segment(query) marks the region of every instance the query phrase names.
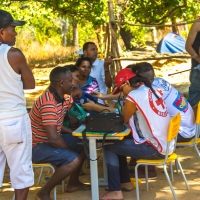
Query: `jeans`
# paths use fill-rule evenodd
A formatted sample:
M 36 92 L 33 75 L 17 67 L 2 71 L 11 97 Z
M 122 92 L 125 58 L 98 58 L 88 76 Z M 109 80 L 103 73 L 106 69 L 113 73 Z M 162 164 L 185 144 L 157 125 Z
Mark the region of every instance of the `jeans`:
M 191 84 L 189 88 L 189 92 L 188 101 L 192 107 L 196 105 L 200 100 L 200 77 L 199 79 L 200 75 L 200 70 L 196 69 L 197 70 L 192 70 L 190 73 L 190 80 Z M 199 64 L 196 60 L 192 59 L 192 68 L 197 66 Z
M 78 142 L 82 141 L 79 138 L 75 137 L 70 134 L 66 134 L 61 136 L 70 147 L 73 148 L 73 151 L 69 149 L 61 148 L 57 148 L 53 147 L 50 143 L 46 142 L 47 143 L 39 143 L 35 146 L 32 149 L 32 159 L 33 163 L 49 163 L 55 166 L 59 166 L 66 165 L 70 163 L 76 158 L 77 158 L 83 149 L 83 145 L 78 144 Z
M 104 148 L 104 153 L 108 174 L 108 186 L 110 191 L 116 191 L 121 190 L 121 183 L 125 183 L 130 182 L 130 178 L 128 168 L 126 157 L 127 156 L 138 159 L 163 159 L 165 156 L 161 154 L 155 149 L 151 146 L 146 143 L 140 144 L 135 144 L 134 140 L 132 139 L 123 139 L 125 140 L 118 141 L 114 141 L 114 144 L 110 145 L 106 145 Z
M 185 138 L 179 134 L 178 134 L 177 138 L 177 142 L 187 142 L 191 140 L 191 139 L 195 137 L 196 136 L 194 136 L 190 138 Z

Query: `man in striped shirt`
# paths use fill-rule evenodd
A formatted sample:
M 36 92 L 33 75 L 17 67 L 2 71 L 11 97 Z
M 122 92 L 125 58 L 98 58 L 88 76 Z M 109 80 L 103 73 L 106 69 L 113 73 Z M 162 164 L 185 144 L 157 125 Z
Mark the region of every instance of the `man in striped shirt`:
M 50 86 L 44 91 L 42 95 L 37 98 L 30 112 L 31 123 L 32 129 L 32 136 L 33 142 L 32 159 L 34 163 L 50 163 L 55 166 L 57 166 L 55 172 L 52 176 L 50 180 L 42 188 L 37 194 L 37 198 L 40 199 L 50 200 L 50 191 L 58 184 L 67 177 L 71 174 L 66 191 L 71 192 L 81 189 L 85 189 L 88 187 L 79 181 L 78 175 L 85 158 L 82 146 L 77 144 L 80 139 L 71 135 L 72 130 L 63 126 L 62 125 L 65 113 L 71 108 L 73 101 L 71 96 L 65 94 L 71 94 L 72 88 L 73 88 L 72 81 L 72 76 L 70 72 L 67 68 L 61 67 L 56 67 L 51 71 L 50 76 Z

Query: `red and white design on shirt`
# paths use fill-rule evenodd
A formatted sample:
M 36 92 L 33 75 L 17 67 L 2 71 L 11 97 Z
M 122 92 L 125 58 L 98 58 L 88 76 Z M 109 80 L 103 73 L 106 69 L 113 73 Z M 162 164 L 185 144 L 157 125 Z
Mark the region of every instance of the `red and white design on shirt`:
M 143 85 L 136 90 L 131 91 L 128 95 L 126 99 L 129 101 L 134 103 L 137 109 L 136 112 L 138 120 L 139 126 L 141 130 L 143 138 L 139 137 L 134 122 L 133 115 L 129 120 L 129 124 L 131 128 L 133 137 L 135 141 L 136 144 L 140 144 L 146 142 L 147 142 L 151 145 L 161 153 L 165 154 L 166 149 L 167 145 L 167 132 L 169 124 L 170 118 L 165 105 L 165 102 L 157 99 L 156 97 L 149 88 Z M 174 147 L 174 142 L 176 141 L 173 141 L 170 145 L 170 153 L 173 151 Z M 160 94 L 156 91 L 159 97 L 160 97 Z M 156 108 L 153 111 L 152 107 Z M 150 107 L 150 103 L 152 104 Z
M 171 117 L 175 116 L 178 112 L 181 114 L 181 122 L 179 132 L 179 134 L 186 138 L 190 138 L 194 136 L 195 134 L 196 127 L 195 126 L 195 118 L 193 110 L 189 103 L 187 101 L 180 92 L 171 85 L 165 80 L 161 78 L 155 78 L 152 84 L 153 88 L 158 92 L 161 94 L 162 92 L 162 98 L 164 99 L 167 110 L 170 116 Z
M 160 116 L 165 117 L 166 117 L 168 113 L 165 106 L 165 103 L 162 98 L 160 98 L 156 100 L 156 96 L 154 95 L 152 95 L 152 91 L 150 89 L 148 92 L 149 102 L 150 106 L 155 113 Z

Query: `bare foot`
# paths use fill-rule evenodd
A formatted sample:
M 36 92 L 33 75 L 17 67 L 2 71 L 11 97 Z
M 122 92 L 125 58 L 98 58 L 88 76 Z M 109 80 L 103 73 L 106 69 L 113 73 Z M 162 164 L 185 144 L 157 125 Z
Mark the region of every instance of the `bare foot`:
M 68 193 L 73 192 L 80 190 L 84 190 L 82 191 L 87 190 L 91 190 L 91 185 L 87 184 L 85 184 L 80 182 L 75 185 L 74 186 L 70 185 L 71 186 L 68 185 L 66 189 L 66 192 L 70 192 Z
M 49 194 L 44 194 L 39 191 L 36 195 L 35 198 L 35 200 L 53 200 L 51 199 Z
M 124 190 L 130 191 L 134 188 L 133 187 L 131 182 L 126 182 L 128 183 L 121 183 L 121 189 Z
M 130 182 L 126 182 L 128 183 L 121 183 L 121 190 L 124 191 L 132 191 L 133 189 L 132 183 Z M 107 191 L 109 191 L 109 188 L 107 187 L 104 189 Z
M 119 191 L 113 191 L 105 193 L 100 195 L 100 200 L 112 199 L 115 200 L 123 200 L 123 195 L 121 190 Z

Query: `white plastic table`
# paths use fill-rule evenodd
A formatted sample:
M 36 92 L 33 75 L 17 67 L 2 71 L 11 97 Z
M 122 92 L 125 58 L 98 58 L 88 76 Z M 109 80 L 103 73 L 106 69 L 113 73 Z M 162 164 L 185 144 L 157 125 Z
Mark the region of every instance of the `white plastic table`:
M 107 179 L 107 170 L 105 164 L 104 165 L 104 178 L 102 179 L 98 179 L 98 169 L 97 160 L 94 160 L 97 158 L 96 143 L 97 140 L 102 140 L 104 136 L 96 134 L 95 133 L 89 134 L 86 133 L 86 136 L 89 141 L 89 154 L 91 159 L 96 161 L 91 161 L 90 159 L 90 168 L 91 184 L 92 200 L 99 200 L 99 186 L 105 186 L 108 184 Z M 127 128 L 122 132 L 114 134 L 116 135 L 106 137 L 106 140 L 121 140 L 130 133 L 130 129 L 129 127 L 125 127 Z M 82 139 L 82 133 L 85 128 L 85 125 L 82 125 L 71 134 L 74 136 L 81 137 Z

